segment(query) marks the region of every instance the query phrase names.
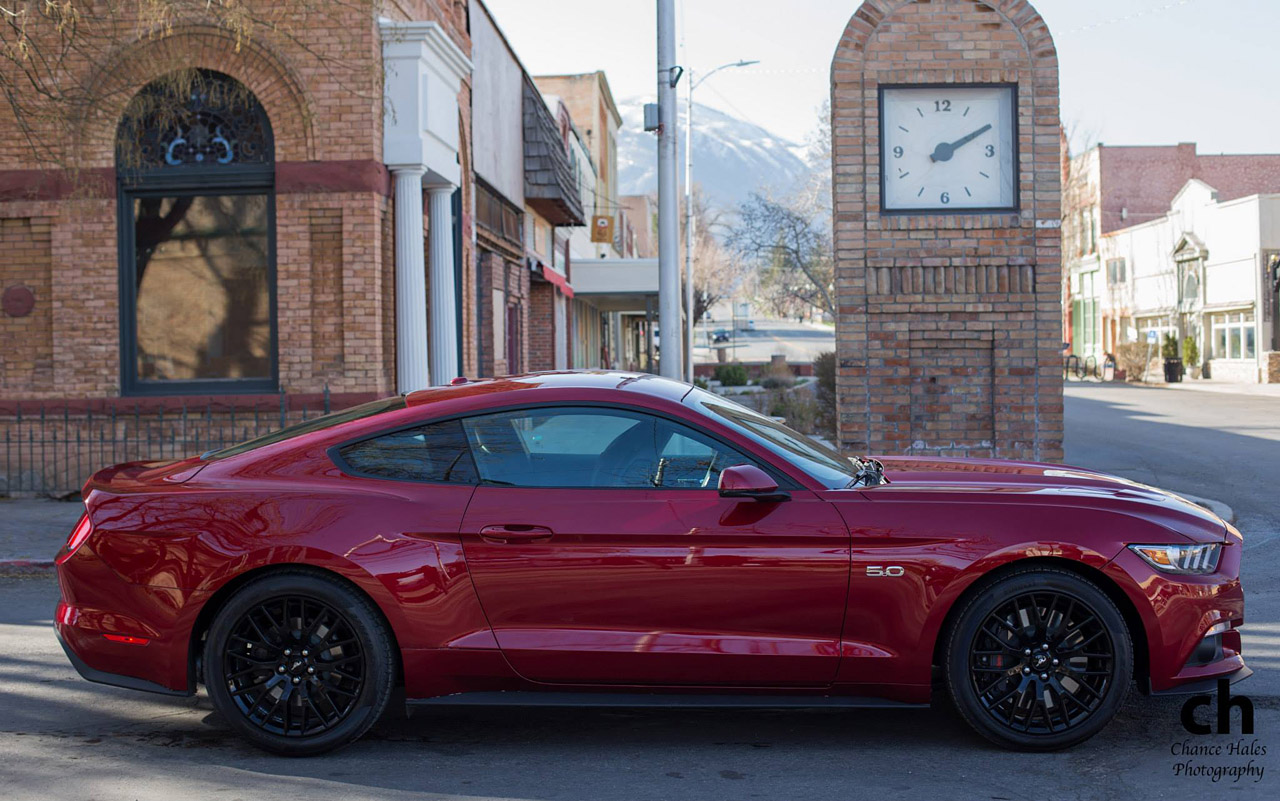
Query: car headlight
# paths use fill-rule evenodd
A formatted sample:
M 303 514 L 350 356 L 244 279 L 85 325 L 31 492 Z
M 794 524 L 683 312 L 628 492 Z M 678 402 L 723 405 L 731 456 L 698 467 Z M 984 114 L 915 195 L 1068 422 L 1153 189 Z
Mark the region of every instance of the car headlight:
M 1156 569 L 1166 573 L 1196 575 L 1211 573 L 1216 570 L 1222 546 L 1218 543 L 1208 544 L 1166 545 L 1129 545 L 1128 547 Z

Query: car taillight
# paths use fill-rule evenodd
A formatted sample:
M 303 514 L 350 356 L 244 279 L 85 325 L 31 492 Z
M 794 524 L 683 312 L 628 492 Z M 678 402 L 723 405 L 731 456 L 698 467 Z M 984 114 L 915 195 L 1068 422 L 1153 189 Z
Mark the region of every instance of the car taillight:
M 56 559 L 56 564 L 60 565 L 66 562 L 88 538 L 92 532 L 92 525 L 86 512 L 81 518 L 79 522 L 69 537 L 65 546 L 65 552 Z

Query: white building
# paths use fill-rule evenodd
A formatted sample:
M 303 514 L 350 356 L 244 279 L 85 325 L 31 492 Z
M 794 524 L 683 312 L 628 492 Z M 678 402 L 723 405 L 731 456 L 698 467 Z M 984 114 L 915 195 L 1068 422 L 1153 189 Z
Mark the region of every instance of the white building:
M 1118 340 L 1147 342 L 1149 331 L 1155 331 L 1160 342 L 1166 333 L 1174 333 L 1179 341 L 1192 336 L 1198 345 L 1201 364 L 1207 377 L 1252 383 L 1280 380 L 1280 345 L 1276 322 L 1277 292 L 1273 260 L 1280 252 L 1280 194 L 1257 194 L 1221 201 L 1217 190 L 1204 180 L 1191 179 L 1181 188 L 1162 217 L 1102 235 L 1098 244 L 1098 287 L 1104 319 L 1117 320 Z

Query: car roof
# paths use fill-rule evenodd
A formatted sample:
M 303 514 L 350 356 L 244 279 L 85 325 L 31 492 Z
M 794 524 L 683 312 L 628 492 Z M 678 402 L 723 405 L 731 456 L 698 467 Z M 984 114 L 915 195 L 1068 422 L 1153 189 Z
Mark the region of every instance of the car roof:
M 612 396 L 616 399 L 619 393 L 630 393 L 677 402 L 681 401 L 691 388 L 689 384 L 647 373 L 604 370 L 563 370 L 531 373 L 493 378 L 471 379 L 451 385 L 424 389 L 409 393 L 404 397 L 409 407 L 508 393 L 519 393 L 522 400 L 536 401 L 543 392 L 560 396 L 567 392 L 575 394 L 581 392 L 584 399 L 595 397 L 602 399 Z

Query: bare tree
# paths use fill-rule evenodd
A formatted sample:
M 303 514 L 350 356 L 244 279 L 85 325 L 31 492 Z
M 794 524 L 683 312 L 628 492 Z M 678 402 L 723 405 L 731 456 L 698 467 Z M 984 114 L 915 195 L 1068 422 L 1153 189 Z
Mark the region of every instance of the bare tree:
M 743 282 L 746 271 L 744 261 L 738 254 L 724 246 L 723 241 L 730 229 L 727 216 L 723 210 L 712 205 L 699 186 L 695 185 L 693 195 L 694 239 L 694 319 L 699 321 L 712 306 L 735 293 Z M 683 262 L 685 217 L 681 215 L 681 257 Z
M 796 314 L 808 308 L 816 308 L 831 316 L 835 315 L 834 272 L 830 230 L 819 214 L 807 207 L 802 197 L 783 202 L 754 192 L 748 201 L 740 207 L 739 218 L 728 239 L 729 248 L 757 265 L 761 298 L 779 314 Z
M 831 160 L 830 106 L 828 100 L 818 109 L 819 125 L 809 137 L 807 159 L 809 170 L 807 177 L 793 194 L 781 199 L 755 193 L 740 208 L 737 223 L 732 227 L 728 240 L 730 248 L 744 258 L 753 262 L 757 269 L 760 300 L 778 314 L 784 316 L 796 315 L 816 308 L 831 316 L 835 315 L 834 268 L 831 227 Z

